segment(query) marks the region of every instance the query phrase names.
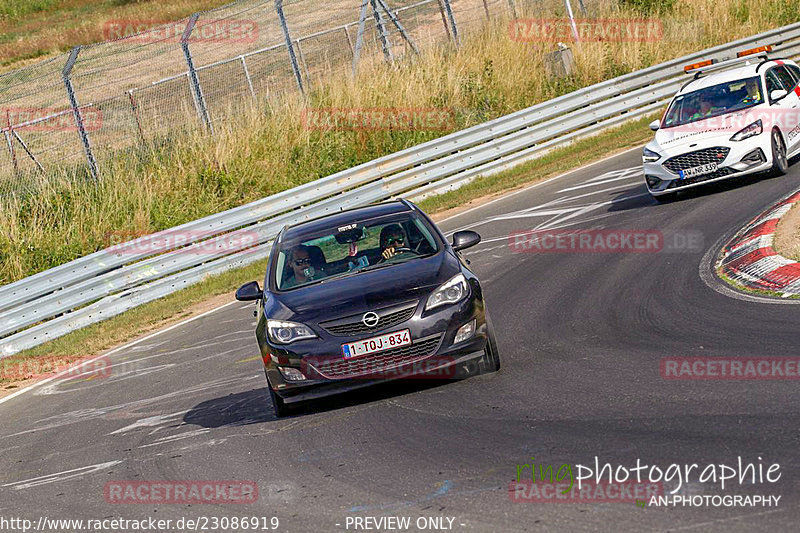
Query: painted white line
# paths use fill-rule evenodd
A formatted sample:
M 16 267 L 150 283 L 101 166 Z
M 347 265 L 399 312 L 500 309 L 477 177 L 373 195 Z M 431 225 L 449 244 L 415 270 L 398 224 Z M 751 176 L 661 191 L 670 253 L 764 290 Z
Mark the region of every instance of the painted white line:
M 602 181 L 597 181 L 592 183 L 588 183 L 559 190 L 559 193 L 567 192 L 594 186 L 601 185 L 616 181 L 627 180 L 631 180 L 632 178 L 636 178 L 636 182 L 639 183 L 639 175 L 635 176 L 623 176 L 614 178 L 606 179 Z
M 75 478 L 94 473 L 121 463 L 121 459 L 104 463 L 82 467 L 58 473 L 50 474 L 29 479 L 5 484 L 1 487 L 13 487 L 14 490 L 20 490 L 51 483 Z
M 437 225 L 440 225 L 452 219 L 485 207 L 496 202 L 510 198 L 516 195 L 530 190 L 546 183 L 549 183 L 569 175 L 628 153 L 635 150 L 642 150 L 637 146 L 599 160 L 571 170 L 565 173 L 536 183 L 505 195 L 499 197 L 490 201 L 450 216 L 438 222 Z
M 175 329 L 216 312 L 239 302 L 235 300 L 215 308 L 148 335 L 113 349 L 94 358 L 88 361 L 81 361 L 80 365 L 88 365 L 95 361 L 136 345 L 140 343 L 151 339 L 157 336 Z M 70 367 L 55 375 L 32 384 L 12 394 L 0 399 L 0 404 L 6 403 L 12 399 L 41 386 L 51 382 L 70 372 Z

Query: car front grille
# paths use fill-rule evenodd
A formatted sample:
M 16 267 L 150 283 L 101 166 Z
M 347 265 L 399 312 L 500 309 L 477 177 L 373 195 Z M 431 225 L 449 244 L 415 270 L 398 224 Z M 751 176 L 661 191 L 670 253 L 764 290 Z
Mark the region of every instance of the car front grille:
M 388 371 L 427 358 L 437 350 L 443 334 L 437 335 L 416 341 L 409 345 L 392 349 L 382 352 L 350 359 L 338 359 L 319 362 L 309 362 L 308 365 L 313 368 L 323 377 L 327 379 L 342 379 L 360 376 L 371 376 L 380 377 Z
M 736 173 L 735 170 L 728 167 L 723 167 L 712 173 L 689 178 L 672 180 L 666 189 L 673 189 L 682 187 L 706 181 Z
M 713 163 L 721 163 L 729 153 L 730 148 L 726 147 L 713 147 L 672 157 L 664 162 L 663 166 L 676 175 L 680 171 L 706 164 Z
M 404 322 L 412 317 L 416 308 L 416 302 L 398 310 L 391 310 L 387 312 L 376 311 L 379 317 L 378 323 L 373 327 L 366 326 L 362 321 L 363 315 L 358 315 L 342 321 L 328 322 L 322 323 L 319 325 L 334 336 L 346 337 L 359 335 L 364 333 L 375 332 L 395 326 Z

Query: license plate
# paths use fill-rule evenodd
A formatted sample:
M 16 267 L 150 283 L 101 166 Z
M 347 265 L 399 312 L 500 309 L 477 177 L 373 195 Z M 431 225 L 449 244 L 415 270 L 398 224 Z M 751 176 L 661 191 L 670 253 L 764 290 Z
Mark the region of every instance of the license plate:
M 398 347 L 409 345 L 412 343 L 409 330 L 400 331 L 362 340 L 357 342 L 344 344 L 342 346 L 342 351 L 345 359 L 376 353 Z
M 718 170 L 718 163 L 709 163 L 702 165 L 698 166 L 679 171 L 679 175 L 681 179 L 694 177 L 706 174 L 712 173 Z

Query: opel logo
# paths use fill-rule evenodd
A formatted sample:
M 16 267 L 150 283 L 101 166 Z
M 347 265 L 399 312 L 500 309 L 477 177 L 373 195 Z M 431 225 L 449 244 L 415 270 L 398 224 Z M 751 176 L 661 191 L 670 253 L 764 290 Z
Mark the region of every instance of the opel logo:
M 374 312 L 368 312 L 363 315 L 362 319 L 362 323 L 366 326 L 371 328 L 377 326 L 380 319 L 378 315 Z

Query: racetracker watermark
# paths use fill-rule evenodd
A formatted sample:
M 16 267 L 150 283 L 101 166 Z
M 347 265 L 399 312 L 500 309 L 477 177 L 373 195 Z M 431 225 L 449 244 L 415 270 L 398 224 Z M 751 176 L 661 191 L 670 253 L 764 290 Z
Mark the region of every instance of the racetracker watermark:
M 128 42 L 145 43 L 180 43 L 187 26 L 187 20 L 179 21 L 120 19 L 106 21 L 103 25 L 104 40 L 111 41 L 125 38 Z M 207 20 L 200 18 L 193 29 L 188 39 L 188 43 L 255 43 L 259 36 L 259 27 L 256 21 L 245 19 L 213 19 Z
M 660 364 L 660 370 L 662 378 L 668 380 L 800 380 L 800 357 L 670 357 L 661 359 Z
M 167 230 L 153 234 L 144 234 L 135 232 L 119 231 L 106 233 L 105 238 L 107 250 L 113 253 L 124 255 L 156 254 L 172 250 L 176 250 L 181 253 L 204 254 L 216 254 L 222 252 L 235 252 L 250 248 L 259 243 L 259 234 L 254 231 L 241 230 L 215 239 L 215 233 L 204 231 Z
M 71 108 L 43 108 L 21 107 L 10 107 L 8 108 L 0 108 L 0 129 L 23 129 L 27 132 L 34 131 L 40 132 L 51 131 L 77 131 L 75 115 Z M 103 122 L 102 110 L 86 106 L 80 108 L 81 118 L 86 131 L 91 132 L 101 129 Z
M 259 496 L 258 485 L 253 481 L 212 480 L 210 481 L 112 481 L 105 484 L 104 491 L 105 501 L 110 504 L 251 504 L 257 502 Z
M 583 482 L 580 487 L 567 482 L 525 481 L 511 481 L 509 485 L 508 493 L 512 502 L 523 503 L 633 503 L 637 500 L 650 499 L 664 494 L 663 484 L 651 482 Z
M 688 116 L 694 121 L 673 126 L 665 123 L 663 131 L 671 133 L 714 134 L 721 134 L 728 133 L 746 138 L 756 137 L 777 127 L 791 140 L 800 133 L 800 109 L 791 108 L 767 107 L 748 109 L 737 112 L 727 112 L 722 108 L 716 108 L 710 103 L 698 103 L 696 109 L 690 109 Z M 713 115 L 717 113 L 725 113 L 705 118 L 704 115 Z M 687 136 L 681 136 L 682 140 Z
M 613 42 L 655 42 L 663 40 L 664 36 L 663 26 L 660 20 L 651 18 L 629 18 L 607 19 L 586 18 L 584 19 L 575 19 L 575 27 L 580 41 Z M 573 29 L 570 19 L 521 18 L 512 20 L 509 24 L 509 33 L 512 40 L 520 42 L 571 42 L 574 38 Z
M 0 359 L 0 379 L 14 381 L 33 379 L 37 380 L 54 377 L 66 380 L 79 378 L 90 379 L 107 378 L 111 376 L 112 368 L 110 360 L 105 356 L 94 358 L 86 358 L 68 363 L 62 357 L 50 356 L 48 357 L 33 357 L 20 360 Z
M 369 380 L 378 379 L 454 379 L 462 370 L 468 373 L 475 370 L 475 363 L 456 364 L 454 357 L 444 356 L 433 356 L 416 361 L 398 363 L 389 359 L 382 358 L 380 353 L 367 356 L 362 356 L 351 359 L 337 359 L 310 357 L 302 360 L 300 371 L 308 378 L 322 377 L 327 379 L 344 377 Z
M 304 128 L 309 130 L 334 131 L 444 131 L 456 129 L 454 110 L 446 108 L 305 108 L 302 113 L 302 123 Z
M 537 230 L 513 232 L 509 236 L 508 243 L 512 253 L 677 253 L 698 252 L 703 250 L 703 232 L 689 230 L 667 231 L 643 229 L 581 230 L 553 229 L 555 230 Z

